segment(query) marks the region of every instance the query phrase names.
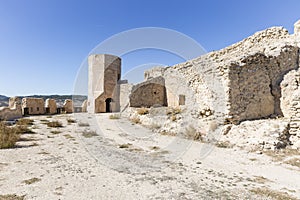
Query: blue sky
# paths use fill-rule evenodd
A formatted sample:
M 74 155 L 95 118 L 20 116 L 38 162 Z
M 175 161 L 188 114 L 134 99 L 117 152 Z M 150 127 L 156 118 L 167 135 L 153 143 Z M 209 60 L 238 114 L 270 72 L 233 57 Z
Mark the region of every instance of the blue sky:
M 225 1 L 219 0 L 193 1 L 189 0 L 181 1 L 153 0 L 149 1 L 135 0 L 118 1 L 112 0 L 107 1 L 81 0 L 0 0 L 0 67 L 1 71 L 0 84 L 0 94 L 11 96 L 16 95 L 45 94 L 72 94 L 77 73 L 83 61 L 93 48 L 106 39 L 123 31 L 141 27 L 161 27 L 175 30 L 185 34 L 200 43 L 207 51 L 218 50 L 243 39 L 257 31 L 273 26 L 283 26 L 293 33 L 293 25 L 300 17 L 300 0 L 229 0 Z M 122 56 L 123 68 L 124 73 L 134 67 L 148 63 L 161 63 L 167 65 L 172 65 L 183 61 L 182 58 L 160 51 L 149 50 L 140 52 L 132 52 L 126 55 Z

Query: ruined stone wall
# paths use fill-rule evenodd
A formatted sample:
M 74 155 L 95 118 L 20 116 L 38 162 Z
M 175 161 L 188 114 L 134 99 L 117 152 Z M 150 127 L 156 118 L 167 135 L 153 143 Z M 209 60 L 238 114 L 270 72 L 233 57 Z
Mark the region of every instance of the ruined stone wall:
M 186 102 L 186 108 L 190 110 L 193 118 L 201 118 L 203 110 L 210 110 L 214 117 L 224 120 L 224 123 L 238 123 L 244 120 L 251 119 L 258 119 L 271 116 L 278 116 L 283 115 L 281 105 L 281 91 L 280 84 L 285 74 L 294 69 L 298 69 L 298 63 L 299 51 L 294 38 L 289 34 L 287 30 L 281 27 L 274 27 L 256 33 L 240 42 L 218 51 L 212 52 L 189 61 L 171 67 L 150 69 L 145 74 L 145 79 L 162 75 L 165 79 L 165 83 L 169 105 L 179 105 L 179 95 L 185 95 Z
M 150 107 L 156 105 L 162 106 L 166 106 L 167 104 L 167 99 L 165 85 L 164 78 L 160 77 L 156 77 L 158 78 L 153 78 L 141 83 L 134 86 L 129 97 L 130 101 L 130 106 L 133 107 Z
M 46 114 L 56 114 L 57 112 L 57 108 L 56 101 L 53 99 L 46 99 L 45 104 L 45 110 Z
M 129 105 L 129 97 L 131 93 L 133 85 L 134 84 L 122 83 L 119 85 L 120 91 L 120 110 L 121 112 L 125 110 Z
M 73 113 L 74 111 L 73 101 L 70 99 L 66 99 L 64 102 L 63 107 L 66 113 Z
M 230 122 L 235 123 L 243 120 L 252 119 L 259 119 L 265 117 L 269 117 L 272 115 L 283 116 L 280 100 L 282 95 L 280 85 L 284 75 L 291 70 L 298 68 L 298 47 L 292 46 L 281 46 L 280 54 L 275 56 L 267 56 L 266 54 L 258 53 L 247 57 L 241 61 L 241 64 L 231 66 L 229 76 L 230 81 L 229 84 L 230 91 L 229 95 L 230 109 Z
M 23 115 L 26 114 L 32 115 L 43 114 L 45 113 L 45 104 L 44 99 L 40 98 L 23 98 L 22 101 L 22 113 Z M 26 112 L 26 108 L 28 112 L 27 114 Z
M 19 97 L 11 97 L 9 100 L 9 107 L 0 107 L 0 120 L 12 120 L 17 119 L 22 117 L 21 100 Z
M 87 112 L 87 100 L 84 100 L 81 106 L 82 108 L 82 112 Z

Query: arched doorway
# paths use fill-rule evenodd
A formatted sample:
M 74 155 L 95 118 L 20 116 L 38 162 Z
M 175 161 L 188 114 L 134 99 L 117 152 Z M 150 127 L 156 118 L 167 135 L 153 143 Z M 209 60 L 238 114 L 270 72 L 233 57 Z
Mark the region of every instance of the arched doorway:
M 106 104 L 106 112 L 111 112 L 111 105 L 112 99 L 110 98 L 108 98 L 105 100 Z

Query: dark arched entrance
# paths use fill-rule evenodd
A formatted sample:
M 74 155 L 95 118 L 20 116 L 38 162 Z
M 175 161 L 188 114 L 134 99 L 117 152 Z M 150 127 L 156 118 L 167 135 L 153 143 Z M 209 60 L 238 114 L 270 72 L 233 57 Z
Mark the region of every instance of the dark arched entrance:
M 111 112 L 111 105 L 112 99 L 110 98 L 108 98 L 105 100 L 106 104 L 106 112 Z

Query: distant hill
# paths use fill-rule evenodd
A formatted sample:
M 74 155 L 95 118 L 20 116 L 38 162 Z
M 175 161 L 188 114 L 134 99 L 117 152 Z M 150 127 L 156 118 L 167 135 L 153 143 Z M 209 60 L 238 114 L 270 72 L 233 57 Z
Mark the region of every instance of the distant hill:
M 0 95 L 0 101 L 8 101 L 9 97 L 2 95 Z

